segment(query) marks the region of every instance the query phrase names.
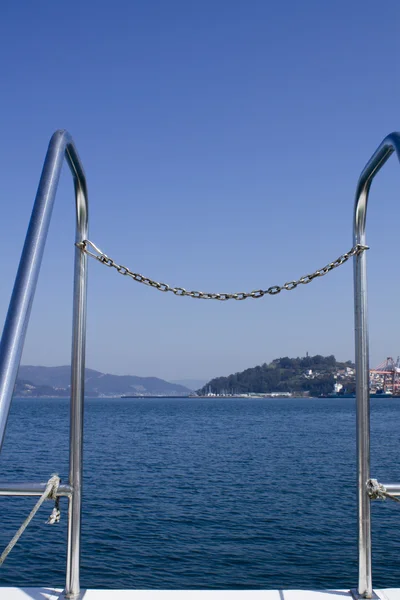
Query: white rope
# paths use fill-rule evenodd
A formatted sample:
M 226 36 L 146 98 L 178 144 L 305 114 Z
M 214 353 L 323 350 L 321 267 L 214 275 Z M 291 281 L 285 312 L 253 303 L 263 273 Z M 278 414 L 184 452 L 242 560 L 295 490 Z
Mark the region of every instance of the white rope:
M 56 501 L 56 506 L 47 522 L 51 524 L 59 521 L 59 512 L 57 504 L 57 491 L 60 483 L 60 479 L 57 475 L 53 475 L 49 480 L 43 493 L 34 507 L 3 552 L 0 557 L 0 565 L 1 567 L 8 555 L 16 544 L 28 525 L 35 515 L 45 500 L 52 499 Z M 58 513 L 54 512 L 58 509 Z
M 397 502 L 400 502 L 398 498 L 392 494 L 389 493 L 383 484 L 379 483 L 377 479 L 369 479 L 367 483 L 367 488 L 368 494 L 372 500 L 377 499 L 385 500 L 387 498 L 391 499 Z

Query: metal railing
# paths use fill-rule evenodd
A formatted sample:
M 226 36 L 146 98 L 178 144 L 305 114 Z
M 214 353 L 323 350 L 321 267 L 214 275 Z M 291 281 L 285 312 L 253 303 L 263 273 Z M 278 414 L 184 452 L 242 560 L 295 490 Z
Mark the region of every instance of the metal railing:
M 370 499 L 367 488 L 367 483 L 370 478 L 370 408 L 369 385 L 369 349 L 367 307 L 367 289 L 366 252 L 354 256 L 354 291 L 355 313 L 355 341 L 357 428 L 357 464 L 358 486 L 358 563 L 359 567 L 358 588 L 354 595 L 360 598 L 369 598 L 373 597 L 372 580 L 371 551 L 371 530 Z M 400 161 L 400 133 L 392 133 L 384 139 L 363 170 L 359 179 L 356 192 L 354 212 L 354 243 L 366 245 L 366 236 L 365 229 L 368 198 L 371 184 L 375 176 L 394 151 Z M 393 495 L 400 496 L 400 485 L 384 485 Z
M 74 181 L 76 205 L 76 242 L 81 243 L 88 235 L 88 201 L 86 180 L 83 168 L 71 136 L 65 131 L 56 131 L 50 141 L 26 237 L 0 344 L 0 449 L 3 443 L 5 431 L 23 348 L 24 342 L 47 236 L 60 175 L 64 159 L 68 162 Z M 79 567 L 80 563 L 81 502 L 84 385 L 85 359 L 87 269 L 87 256 L 76 247 L 75 256 L 73 318 L 70 420 L 69 484 L 60 486 L 57 495 L 68 497 L 68 534 L 65 597 L 73 599 L 80 597 Z M 41 495 L 47 484 L 40 483 L 36 484 L 0 484 L 0 495 Z
M 85 175 L 71 136 L 66 131 L 57 131 L 50 141 L 26 238 L 0 345 L 0 449 L 2 445 L 35 291 L 63 160 L 67 160 L 74 178 L 77 216 L 75 262 L 70 423 L 69 484 L 61 484 L 56 495 L 69 497 L 68 519 L 68 540 L 65 597 L 75 599 L 80 597 L 79 567 L 80 558 L 83 416 L 85 355 L 87 264 L 87 254 L 81 250 L 84 240 L 88 240 L 88 202 Z M 354 253 L 355 342 L 356 356 L 358 517 L 359 576 L 357 589 L 352 592 L 356 598 L 373 598 L 371 563 L 371 530 L 370 499 L 367 486 L 370 476 L 370 409 L 369 386 L 369 353 L 367 311 L 366 252 Z M 354 246 L 366 247 L 365 225 L 368 197 L 372 180 L 394 151 L 400 160 L 400 133 L 393 133 L 385 138 L 362 172 L 357 187 L 354 212 Z M 46 483 L 0 484 L 0 496 L 40 496 L 46 488 Z M 400 484 L 384 485 L 392 495 L 400 497 Z

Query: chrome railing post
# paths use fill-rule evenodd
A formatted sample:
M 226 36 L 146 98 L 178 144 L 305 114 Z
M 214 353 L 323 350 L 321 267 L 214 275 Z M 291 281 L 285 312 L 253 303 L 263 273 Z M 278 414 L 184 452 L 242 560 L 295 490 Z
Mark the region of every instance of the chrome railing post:
M 370 501 L 367 491 L 366 484 L 370 477 L 370 409 L 369 386 L 369 354 L 367 308 L 366 261 L 366 252 L 355 256 L 354 269 L 355 303 L 355 335 L 356 395 L 357 464 L 358 522 L 359 574 L 358 593 L 361 597 L 372 598 L 371 548 L 371 534 Z M 365 240 L 357 243 L 365 245 Z
M 355 341 L 356 382 L 357 436 L 357 472 L 358 494 L 358 533 L 359 575 L 357 594 L 358 598 L 369 598 L 373 597 L 372 582 L 371 555 L 371 529 L 370 500 L 367 490 L 367 482 L 370 477 L 370 407 L 369 384 L 369 348 L 367 314 L 367 292 L 366 253 L 362 252 L 354 258 Z M 354 213 L 354 244 L 366 245 L 365 227 L 368 197 L 371 184 L 374 177 L 394 151 L 400 159 L 400 133 L 393 133 L 385 138 L 364 169 L 359 180 L 356 193 Z
M 3 442 L 12 398 L 20 362 L 28 324 L 53 208 L 57 188 L 64 157 L 69 164 L 74 180 L 75 187 L 77 220 L 76 241 L 80 242 L 88 238 L 88 201 L 85 174 L 71 136 L 65 131 L 57 131 L 52 137 L 48 148 L 22 254 L 0 344 L 0 449 Z M 79 571 L 82 469 L 83 410 L 84 388 L 87 260 L 86 255 L 76 248 L 75 256 L 71 398 L 70 453 L 69 487 L 72 491 L 69 497 L 69 510 L 67 572 L 65 595 L 69 598 L 78 598 L 80 594 Z
M 86 316 L 87 269 L 87 255 L 76 247 L 75 256 L 72 353 L 71 360 L 71 389 L 70 422 L 69 482 L 74 492 L 69 499 L 68 538 L 67 555 L 66 582 L 65 597 L 70 598 L 80 597 L 80 548 L 81 526 L 82 482 L 83 422 L 85 368 Z M 88 238 L 87 221 L 87 193 L 85 181 L 76 176 L 75 181 L 75 187 L 77 203 L 77 218 L 76 243 Z M 76 161 L 71 161 L 71 169 Z

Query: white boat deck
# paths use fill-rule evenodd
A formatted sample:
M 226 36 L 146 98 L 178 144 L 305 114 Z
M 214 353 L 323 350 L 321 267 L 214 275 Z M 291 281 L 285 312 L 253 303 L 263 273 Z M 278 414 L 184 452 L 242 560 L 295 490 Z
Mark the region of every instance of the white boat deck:
M 353 598 L 348 590 L 328 590 L 324 591 L 304 590 L 172 590 L 101 590 L 92 589 L 82 591 L 81 600 L 342 600 Z M 47 588 L 30 588 L 0 587 L 0 600 L 60 600 L 64 597 L 61 589 Z M 381 600 L 400 600 L 400 588 L 388 588 L 390 589 L 374 590 Z

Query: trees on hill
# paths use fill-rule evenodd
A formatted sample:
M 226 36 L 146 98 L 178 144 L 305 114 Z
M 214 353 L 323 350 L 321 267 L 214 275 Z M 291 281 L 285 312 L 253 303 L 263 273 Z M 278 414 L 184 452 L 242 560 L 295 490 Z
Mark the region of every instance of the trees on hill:
M 210 391 L 217 394 L 263 393 L 278 392 L 308 392 L 312 395 L 319 395 L 331 392 L 335 381 L 334 376 L 338 370 L 353 366 L 351 361 L 344 362 L 337 362 L 333 355 L 327 356 L 316 355 L 299 358 L 284 357 L 273 360 L 270 364 L 264 364 L 224 377 L 214 378 L 198 392 L 203 393 Z

